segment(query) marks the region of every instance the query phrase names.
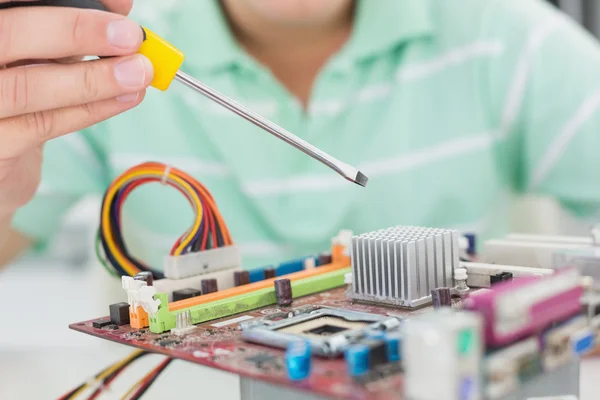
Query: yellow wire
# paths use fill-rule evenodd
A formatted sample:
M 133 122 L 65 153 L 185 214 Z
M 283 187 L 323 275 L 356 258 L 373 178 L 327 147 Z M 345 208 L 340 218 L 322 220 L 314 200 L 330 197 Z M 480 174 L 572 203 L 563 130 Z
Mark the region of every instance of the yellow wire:
M 128 261 L 118 249 L 111 231 L 108 227 L 110 223 L 110 207 L 105 206 L 102 211 L 102 227 L 107 245 L 118 263 L 122 266 L 125 271 L 132 276 L 136 274 L 138 270 L 137 267 Z M 126 182 L 132 179 L 138 179 L 152 175 L 156 177 L 162 177 L 163 170 L 141 169 L 124 174 L 115 182 L 111 185 L 106 194 L 105 204 L 110 204 L 118 191 Z M 176 175 L 169 174 L 168 179 L 173 180 L 191 195 L 191 199 L 196 207 L 197 213 L 195 221 L 190 233 L 196 232 L 200 227 L 203 215 L 203 211 L 201 202 L 198 196 L 196 196 L 194 190 L 187 182 Z M 178 247 L 175 252 L 175 255 L 180 255 L 193 239 L 194 235 L 190 234 Z
M 98 375 L 95 379 L 97 381 L 101 381 L 118 369 L 122 367 L 125 364 L 129 362 L 134 358 L 144 352 L 141 350 L 137 350 L 122 360 L 114 364 Z M 78 390 L 68 398 L 73 399 L 81 394 L 85 390 L 89 387 L 89 383 L 86 383 Z

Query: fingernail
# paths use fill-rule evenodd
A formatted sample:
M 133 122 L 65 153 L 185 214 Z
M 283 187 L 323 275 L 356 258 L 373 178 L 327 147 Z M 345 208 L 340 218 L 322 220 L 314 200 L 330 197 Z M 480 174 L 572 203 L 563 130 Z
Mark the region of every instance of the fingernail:
M 146 75 L 152 66 L 147 58 L 140 55 L 138 55 L 120 62 L 115 65 L 114 71 L 117 82 L 123 87 L 127 88 L 136 87 L 140 87 L 144 85 L 146 79 Z
M 141 28 L 138 24 L 130 20 L 125 19 L 123 20 L 112 21 L 108 26 L 107 33 L 109 43 L 114 46 L 125 49 L 134 49 L 140 44 L 142 35 Z
M 139 92 L 137 93 L 127 94 L 120 96 L 119 96 L 116 98 L 118 102 L 125 103 L 132 102 L 136 101 L 139 97 Z

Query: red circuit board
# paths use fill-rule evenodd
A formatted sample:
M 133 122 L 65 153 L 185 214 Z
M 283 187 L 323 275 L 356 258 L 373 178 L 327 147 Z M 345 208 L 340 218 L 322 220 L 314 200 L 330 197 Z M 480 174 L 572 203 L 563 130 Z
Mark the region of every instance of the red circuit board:
M 179 336 L 169 333 L 155 334 L 146 329 L 139 330 L 133 329 L 128 325 L 117 327 L 113 325 L 98 329 L 91 326 L 94 321 L 107 319 L 106 317 L 70 325 L 71 329 L 126 345 L 238 374 L 241 376 L 290 387 L 338 399 L 399 399 L 402 392 L 402 376 L 397 366 L 386 366 L 359 382 L 355 381 L 348 375 L 343 358 L 333 359 L 313 357 L 310 377 L 302 382 L 292 382 L 287 377 L 283 350 L 249 343 L 242 340 L 238 321 L 226 325 L 218 323 L 234 321 L 238 318 L 259 318 L 272 313 L 309 305 L 320 305 L 383 315 L 402 316 L 430 311 L 429 306 L 416 311 L 354 303 L 345 298 L 345 287 L 329 291 L 296 299 L 290 308 L 267 307 L 225 318 L 195 325 L 199 328 L 184 336 Z M 458 301 L 453 307 L 461 307 Z

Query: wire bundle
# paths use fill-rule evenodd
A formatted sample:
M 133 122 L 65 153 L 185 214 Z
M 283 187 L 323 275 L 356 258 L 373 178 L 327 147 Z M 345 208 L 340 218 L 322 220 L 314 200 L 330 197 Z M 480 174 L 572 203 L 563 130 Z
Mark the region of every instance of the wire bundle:
M 176 189 L 184 195 L 192 206 L 195 216 L 193 224 L 175 243 L 170 252 L 170 256 L 178 256 L 233 244 L 229 231 L 212 196 L 206 188 L 196 180 L 184 172 L 161 163 L 155 162 L 146 162 L 129 169 L 115 179 L 106 192 L 102 203 L 100 223 L 96 248 L 99 258 L 111 273 L 116 276 L 133 276 L 142 271 L 151 271 L 155 279 L 160 279 L 164 277 L 164 273 L 152 269 L 141 261 L 130 255 L 124 242 L 121 231 L 121 213 L 122 207 L 128 195 L 137 187 L 147 183 L 156 182 L 168 185 Z M 104 257 L 99 253 L 102 246 Z
M 86 390 L 96 387 L 87 400 L 94 400 L 109 386 L 111 382 L 136 360 L 143 356 L 151 353 L 141 350 L 137 350 L 122 360 L 112 365 L 95 375 L 93 380 L 83 383 L 61 397 L 59 400 L 72 400 L 78 397 Z M 148 373 L 137 382 L 122 396 L 121 400 L 136 400 L 140 398 L 156 380 L 159 376 L 173 360 L 172 358 L 166 358 L 156 367 Z

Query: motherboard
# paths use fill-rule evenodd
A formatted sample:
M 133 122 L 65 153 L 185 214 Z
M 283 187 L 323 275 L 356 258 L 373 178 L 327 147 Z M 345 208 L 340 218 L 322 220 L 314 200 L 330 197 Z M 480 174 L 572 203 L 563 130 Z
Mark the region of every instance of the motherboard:
M 93 386 L 88 381 L 61 398 L 67 400 L 93 388 L 92 400 L 135 359 L 150 353 L 165 354 L 166 360 L 131 389 L 130 399 L 139 399 L 170 361 L 179 359 L 234 373 L 244 378 L 327 398 L 348 399 L 463 400 L 497 400 L 517 398 L 522 388 L 558 371 L 594 349 L 600 339 L 600 228 L 594 228 L 589 237 L 571 238 L 515 234 L 478 244 L 476 234 L 443 228 L 397 225 L 359 234 L 344 229 L 331 239 L 331 248 L 296 259 L 249 270 L 242 267 L 240 254 L 213 200 L 199 184 L 180 171 L 168 169 L 190 189 L 190 201 L 206 207 L 191 229 L 176 242 L 161 271 L 147 267 L 128 253 L 120 236 L 119 195 L 130 191 L 128 187 L 110 189 L 115 202 L 107 195 L 103 208 L 104 224 L 100 226 L 99 239 L 107 269 L 120 279 L 127 301 L 107 305 L 107 315 L 70 325 L 71 329 L 138 349 L 131 356 L 99 373 Z M 162 165 L 146 164 L 143 176 L 164 180 Z

